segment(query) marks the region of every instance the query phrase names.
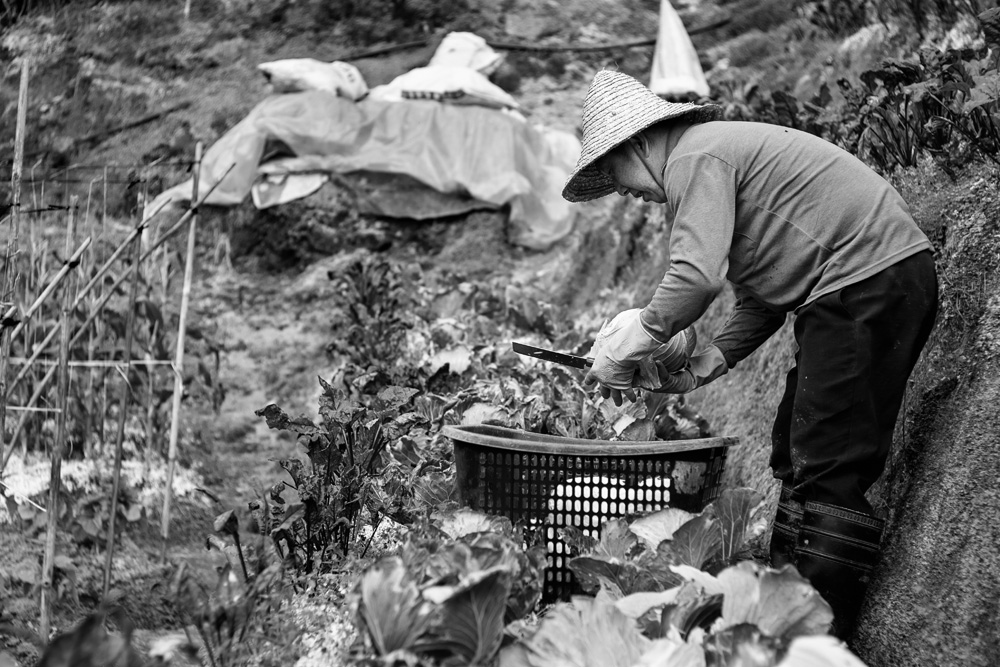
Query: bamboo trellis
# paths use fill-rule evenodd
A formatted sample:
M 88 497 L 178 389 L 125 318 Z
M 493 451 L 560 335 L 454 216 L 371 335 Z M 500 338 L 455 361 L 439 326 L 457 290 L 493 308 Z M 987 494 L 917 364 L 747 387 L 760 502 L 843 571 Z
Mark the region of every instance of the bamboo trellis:
M 26 452 L 25 428 L 34 419 L 54 417 L 57 431 L 49 455 L 51 464 L 48 500 L 45 507 L 28 498 L 29 503 L 48 513 L 40 597 L 40 634 L 46 638 L 51 624 L 53 566 L 56 549 L 61 462 L 68 444 L 68 401 L 74 374 L 86 373 L 88 399 L 96 392 L 92 372 L 104 370 L 103 390 L 105 395 L 101 413 L 101 447 L 107 413 L 107 375 L 111 369 L 121 373 L 112 494 L 104 578 L 105 596 L 111 583 L 116 504 L 119 490 L 123 440 L 130 402 L 147 402 L 139 407 L 149 431 L 152 411 L 153 381 L 146 396 L 132 396 L 128 369 L 142 366 L 150 373 L 162 366 L 172 371 L 174 392 L 169 457 L 170 474 L 164 488 L 164 503 L 161 529 L 165 542 L 169 533 L 173 467 L 176 458 L 180 395 L 183 390 L 184 337 L 192 284 L 197 211 L 236 165 L 232 165 L 201 194 L 197 187 L 202 145 L 198 145 L 193 161 L 159 162 L 148 165 L 74 165 L 39 178 L 32 166 L 29 177 L 22 179 L 29 67 L 26 61 L 22 66 L 9 215 L 0 211 L 0 231 L 9 223 L 0 292 L 0 477 L 19 443 Z M 141 270 L 145 262 L 168 262 L 164 245 L 187 226 L 189 231 L 174 359 L 133 358 L 132 345 Z M 194 167 L 195 189 L 189 209 L 173 224 L 159 226 L 152 242 L 145 238 L 161 210 L 148 211 L 119 241 L 111 234 L 108 213 L 109 184 L 144 185 L 137 196 L 141 207 L 146 201 L 149 168 L 179 165 Z M 93 353 L 109 302 L 126 280 L 130 280 L 125 318 L 123 359 L 96 359 Z M 66 218 L 62 264 L 54 272 L 42 223 L 59 228 L 58 216 Z M 63 191 L 64 203 L 54 205 L 47 201 L 46 185 L 49 193 Z M 116 178 L 114 171 L 126 168 L 143 175 L 139 178 Z M 56 304 L 59 315 L 57 321 L 39 322 Z M 45 398 L 53 378 L 58 378 L 54 402 Z M 21 228 L 24 216 L 34 216 L 28 226 L 27 248 Z M 99 171 L 96 178 L 74 178 L 75 171 Z M 86 346 L 86 359 L 70 358 L 81 344 Z M 29 205 L 22 208 L 22 186 L 30 187 Z M 19 418 L 11 431 L 7 427 L 8 411 Z M 111 249 L 106 258 L 97 257 L 102 248 Z M 163 323 L 153 324 L 154 338 Z M 8 485 L 0 482 L 0 492 L 7 493 Z M 152 442 L 152 433 L 147 433 L 147 446 Z M 16 343 L 23 352 L 14 356 Z M 159 276 L 164 280 L 170 277 L 162 270 Z M 101 201 L 95 204 L 95 188 Z

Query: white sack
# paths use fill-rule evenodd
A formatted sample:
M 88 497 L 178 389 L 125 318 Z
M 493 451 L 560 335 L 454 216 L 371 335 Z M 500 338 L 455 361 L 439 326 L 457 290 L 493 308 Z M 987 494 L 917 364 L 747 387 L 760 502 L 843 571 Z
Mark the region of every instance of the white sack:
M 361 73 L 355 66 L 345 62 L 337 61 L 328 63 L 309 58 L 278 60 L 257 65 L 277 93 L 300 92 L 314 90 L 327 92 L 356 101 L 364 97 L 368 92 L 368 87 Z
M 501 64 L 503 57 L 489 46 L 483 38 L 473 33 L 465 32 L 451 32 L 441 42 L 430 61 L 429 66 L 458 66 L 473 69 L 485 75 L 491 74 Z

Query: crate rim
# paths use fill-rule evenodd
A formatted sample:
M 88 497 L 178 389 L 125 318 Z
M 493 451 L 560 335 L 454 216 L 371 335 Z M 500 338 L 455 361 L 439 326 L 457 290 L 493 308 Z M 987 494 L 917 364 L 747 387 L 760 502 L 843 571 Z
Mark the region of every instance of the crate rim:
M 579 456 L 644 456 L 675 453 L 734 446 L 740 442 L 737 436 L 719 436 L 679 441 L 619 441 L 593 440 L 541 434 L 498 426 L 481 425 L 444 426 L 442 433 L 453 441 L 522 453 L 556 454 Z

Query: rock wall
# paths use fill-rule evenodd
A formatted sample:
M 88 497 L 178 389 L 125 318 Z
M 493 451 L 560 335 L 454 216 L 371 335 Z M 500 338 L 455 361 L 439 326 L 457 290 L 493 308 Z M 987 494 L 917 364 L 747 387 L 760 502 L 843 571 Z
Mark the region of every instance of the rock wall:
M 954 182 L 919 174 L 903 179 L 899 187 L 936 246 L 941 293 L 938 325 L 912 380 L 887 471 L 870 495 L 889 519 L 882 554 L 854 642 L 856 651 L 874 667 L 900 667 L 921 664 L 985 666 L 1000 665 L 1000 495 L 1000 319 L 1000 207 L 995 176 L 985 171 Z

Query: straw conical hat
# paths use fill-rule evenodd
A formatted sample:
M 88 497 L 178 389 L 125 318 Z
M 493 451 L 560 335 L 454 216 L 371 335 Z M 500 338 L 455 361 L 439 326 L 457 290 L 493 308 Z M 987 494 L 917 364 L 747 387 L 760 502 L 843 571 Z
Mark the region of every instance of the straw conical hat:
M 605 196 L 615 191 L 615 183 L 593 165 L 598 159 L 635 134 L 661 121 L 690 114 L 693 121 L 702 122 L 718 118 L 722 111 L 718 106 L 667 102 L 630 75 L 610 70 L 602 70 L 596 74 L 583 104 L 582 119 L 583 136 L 581 154 L 576 167 L 564 186 L 562 197 L 571 202 L 581 202 Z

